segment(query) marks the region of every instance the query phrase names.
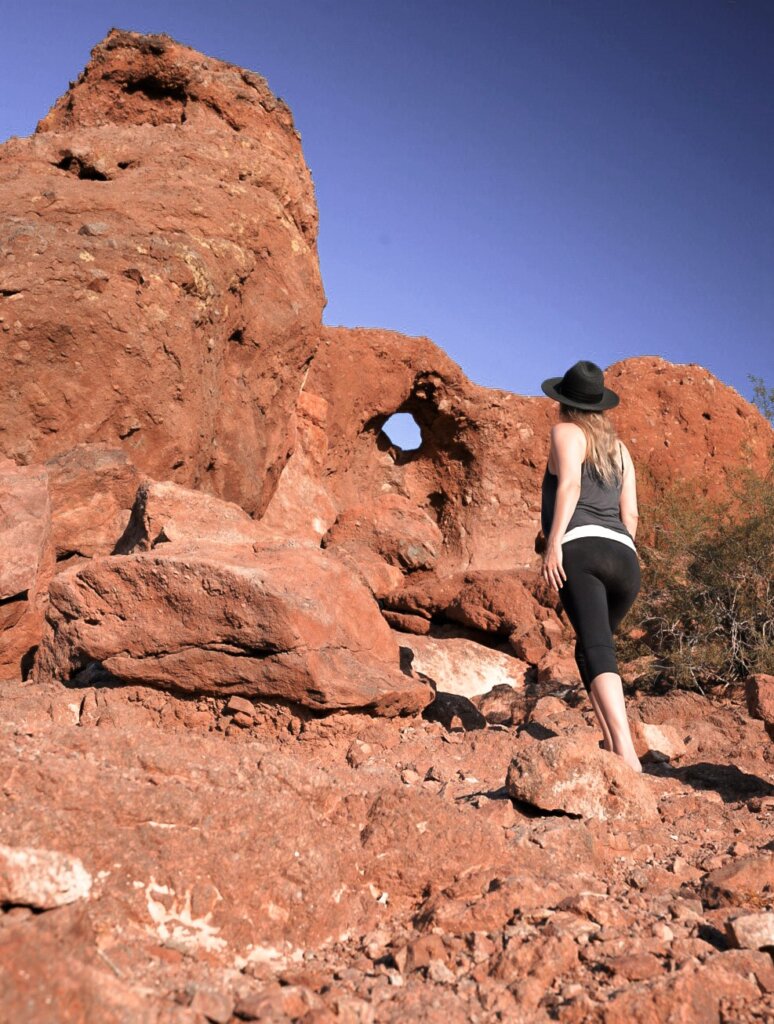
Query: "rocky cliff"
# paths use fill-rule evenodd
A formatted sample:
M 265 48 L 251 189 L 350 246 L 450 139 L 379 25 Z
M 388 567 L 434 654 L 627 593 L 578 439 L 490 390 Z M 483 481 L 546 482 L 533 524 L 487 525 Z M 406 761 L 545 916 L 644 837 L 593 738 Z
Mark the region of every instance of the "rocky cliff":
M 3 340 L 0 369 L 5 385 L 0 451 L 25 464 L 43 461 L 83 441 L 120 446 L 142 471 L 236 500 L 252 513 L 263 511 L 293 443 L 294 408 L 304 372 L 317 346 L 324 299 L 316 251 L 317 211 L 310 177 L 290 113 L 257 74 L 201 54 L 168 38 L 113 30 L 93 50 L 89 64 L 28 138 L 12 138 L 0 148 L 2 251 L 0 287 Z

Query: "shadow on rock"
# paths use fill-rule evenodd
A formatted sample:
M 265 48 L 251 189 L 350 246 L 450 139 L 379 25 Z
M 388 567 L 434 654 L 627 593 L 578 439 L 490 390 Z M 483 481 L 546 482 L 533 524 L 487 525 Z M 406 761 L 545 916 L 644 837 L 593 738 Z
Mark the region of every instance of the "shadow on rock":
M 435 699 L 422 711 L 422 717 L 429 721 L 438 722 L 450 731 L 468 731 L 488 728 L 488 723 L 486 718 L 468 698 L 443 691 L 436 691 Z M 457 725 L 453 724 L 455 718 L 459 720 Z
M 759 776 L 744 772 L 735 766 L 705 762 L 700 762 L 679 767 L 673 767 L 665 763 L 642 765 L 648 774 L 675 779 L 699 791 L 714 790 L 720 795 L 725 803 L 732 803 L 737 801 L 774 795 L 774 786 Z

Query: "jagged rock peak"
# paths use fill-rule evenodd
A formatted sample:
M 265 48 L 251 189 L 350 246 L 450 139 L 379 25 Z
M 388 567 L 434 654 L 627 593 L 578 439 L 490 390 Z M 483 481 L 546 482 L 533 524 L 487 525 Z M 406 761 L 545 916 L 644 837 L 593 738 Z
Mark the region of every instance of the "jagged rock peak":
M 75 126 L 94 127 L 106 124 L 186 124 L 191 118 L 192 108 L 204 110 L 212 122 L 234 131 L 249 131 L 269 115 L 297 135 L 290 109 L 272 93 L 265 79 L 258 74 L 233 63 L 208 56 L 175 40 L 166 33 L 144 34 L 113 27 L 90 52 L 91 59 L 76 80 L 36 126 L 36 133 L 65 131 Z

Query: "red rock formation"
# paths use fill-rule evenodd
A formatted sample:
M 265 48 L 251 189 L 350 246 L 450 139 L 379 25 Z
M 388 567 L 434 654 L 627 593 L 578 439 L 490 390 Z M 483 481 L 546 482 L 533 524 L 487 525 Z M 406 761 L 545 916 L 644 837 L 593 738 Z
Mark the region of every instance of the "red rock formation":
M 772 910 L 770 745 L 736 700 L 681 693 L 632 699 L 635 741 L 649 762 L 641 776 L 598 747 L 599 732 L 579 683 L 555 597 L 534 573 L 540 484 L 555 403 L 477 386 L 433 343 L 384 331 L 322 329 L 313 191 L 289 113 L 255 74 L 160 37 L 111 30 L 84 71 L 29 139 L 12 139 L 0 149 L 0 358 L 7 381 L 0 448 L 28 466 L 0 465 L 0 664 L 15 676 L 0 688 L 0 1019 L 61 1022 L 342 1021 L 654 1021 L 764 1020 L 774 1016 L 774 966 L 768 952 Z M 624 397 L 614 419 L 654 491 L 682 473 L 700 495 L 722 493 L 726 471 L 743 463 L 762 469 L 771 449 L 772 429 L 754 409 L 703 370 L 646 357 L 610 366 L 607 379 Z M 418 452 L 400 452 L 380 428 L 396 410 L 412 412 L 423 431 Z M 46 589 L 50 594 L 46 631 L 31 681 L 19 681 L 19 657 L 38 641 Z M 770 719 L 767 677 L 757 677 L 750 712 Z M 54 547 L 66 560 L 50 588 Z M 50 475 L 54 543 L 50 539 L 46 474 Z
M 398 647 L 365 586 L 342 564 L 318 551 L 286 549 L 228 558 L 222 551 L 94 559 L 90 564 L 60 574 L 50 587 L 49 630 L 45 632 L 34 667 L 37 681 L 124 682 L 198 694 L 236 694 L 274 698 L 322 710 L 334 708 L 366 708 L 382 714 L 417 712 L 432 700 L 433 689 L 400 671 Z M 340 620 L 326 598 L 334 592 L 347 610 Z
M 473 384 L 455 363 L 428 339 L 407 337 L 390 331 L 326 328 L 304 388 L 325 397 L 329 403 L 326 482 L 344 522 L 353 507 L 363 519 L 370 503 L 374 522 L 385 494 L 400 495 L 437 522 L 444 541 L 435 566 L 440 574 L 467 569 L 532 568 L 539 563 L 533 547 L 539 521 L 540 483 L 547 457 L 550 428 L 559 406 L 548 398 L 530 398 Z M 623 360 L 607 369 L 607 380 L 622 395 L 621 405 L 610 413 L 638 468 L 642 494 L 647 496 L 677 478 L 693 483 L 698 495 L 722 495 L 727 472 L 744 464 L 762 474 L 771 455 L 774 431 L 755 407 L 698 365 L 679 366 L 653 356 Z M 416 452 L 397 451 L 380 429 L 394 412 L 410 412 L 420 427 L 423 442 Z
M 0 452 L 24 463 L 44 461 L 84 441 L 120 446 L 144 473 L 215 492 L 255 513 L 264 510 L 292 445 L 294 409 L 304 370 L 316 349 L 323 298 L 316 251 L 317 215 L 312 184 L 290 113 L 258 74 L 202 54 L 165 36 L 112 30 L 93 50 L 88 65 L 28 138 L 12 138 L 0 148 L 0 264 L 0 373 L 5 383 Z
M 111 449 L 101 445 L 82 444 L 53 458 L 46 464 L 52 508 L 52 530 L 57 559 L 64 560 L 73 555 L 90 556 L 111 553 L 126 528 L 141 476 L 121 449 Z
M 0 459 L 0 679 L 17 678 L 31 667 L 27 662 L 39 641 L 42 631 L 47 589 L 54 570 L 54 551 L 51 534 L 51 516 L 47 473 L 43 467 L 20 467 L 9 460 Z

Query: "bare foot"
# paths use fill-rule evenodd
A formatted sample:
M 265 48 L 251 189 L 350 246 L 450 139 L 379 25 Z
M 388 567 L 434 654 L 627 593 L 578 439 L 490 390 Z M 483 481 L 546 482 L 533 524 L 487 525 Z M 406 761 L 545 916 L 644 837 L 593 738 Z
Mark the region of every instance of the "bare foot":
M 629 755 L 624 757 L 625 762 L 636 772 L 641 773 L 643 772 L 642 766 L 638 758 L 634 752 Z
M 642 773 L 643 769 L 634 749 L 633 746 L 625 751 L 617 750 L 613 751 L 624 760 L 627 765 L 632 768 L 635 772 Z

